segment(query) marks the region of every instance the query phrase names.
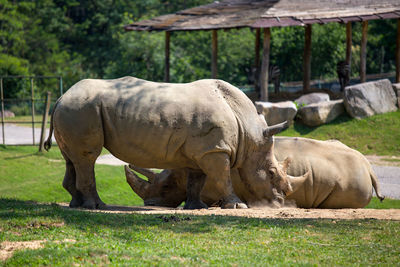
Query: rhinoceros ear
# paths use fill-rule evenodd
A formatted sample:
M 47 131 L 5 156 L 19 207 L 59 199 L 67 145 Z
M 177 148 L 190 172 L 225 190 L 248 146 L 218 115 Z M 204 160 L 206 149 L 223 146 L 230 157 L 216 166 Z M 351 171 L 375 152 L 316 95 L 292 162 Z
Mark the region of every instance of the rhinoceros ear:
M 128 183 L 134 192 L 139 195 L 142 199 L 145 199 L 149 190 L 150 186 L 150 183 L 138 177 L 135 173 L 130 170 L 128 166 L 125 166 L 125 171 L 126 179 Z
M 269 126 L 263 133 L 264 137 L 270 137 L 282 131 L 287 128 L 288 128 L 288 122 L 286 121 L 275 125 Z

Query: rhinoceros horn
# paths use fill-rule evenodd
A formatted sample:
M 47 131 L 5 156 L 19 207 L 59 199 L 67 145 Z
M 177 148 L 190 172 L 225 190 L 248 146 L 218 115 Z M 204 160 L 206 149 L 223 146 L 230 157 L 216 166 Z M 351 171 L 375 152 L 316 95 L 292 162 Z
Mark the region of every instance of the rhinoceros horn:
M 145 199 L 148 191 L 150 187 L 150 183 L 138 177 L 134 172 L 130 170 L 128 166 L 125 166 L 125 170 L 126 178 L 128 183 L 131 187 L 133 191 L 137 194 L 143 199 Z
M 287 178 L 289 182 L 291 188 L 292 189 L 286 192 L 285 191 L 286 196 L 287 196 L 297 191 L 305 182 L 307 180 L 310 173 L 310 171 L 307 171 L 304 175 L 300 176 L 296 176 L 287 175 Z
M 286 121 L 284 122 L 270 126 L 263 132 L 264 137 L 270 137 L 282 131 L 288 127 L 288 122 Z
M 132 169 L 137 172 L 147 177 L 149 182 L 152 183 L 153 183 L 157 176 L 157 174 L 151 170 L 149 169 L 137 167 L 133 165 L 131 165 L 130 163 L 129 168 Z

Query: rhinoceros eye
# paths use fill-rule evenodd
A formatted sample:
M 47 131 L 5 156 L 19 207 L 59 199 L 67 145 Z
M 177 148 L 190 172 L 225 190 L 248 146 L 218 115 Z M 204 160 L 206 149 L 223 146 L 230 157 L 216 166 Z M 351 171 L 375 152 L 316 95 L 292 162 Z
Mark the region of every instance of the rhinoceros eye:
M 275 177 L 277 172 L 276 168 L 271 168 L 269 169 L 269 173 L 271 177 L 271 178 Z

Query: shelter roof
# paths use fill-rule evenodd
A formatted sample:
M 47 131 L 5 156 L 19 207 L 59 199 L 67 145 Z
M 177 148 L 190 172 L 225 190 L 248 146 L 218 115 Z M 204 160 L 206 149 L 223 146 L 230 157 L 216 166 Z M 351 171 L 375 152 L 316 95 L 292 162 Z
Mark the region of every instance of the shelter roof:
M 152 19 L 135 22 L 124 27 L 128 31 L 178 31 L 201 30 L 224 29 L 248 27 L 253 28 L 258 28 L 292 26 L 302 26 L 307 24 L 335 22 L 345 23 L 351 21 L 360 21 L 382 19 L 400 18 L 400 0 L 223 0 L 213 2 L 213 3 L 179 11 L 173 14 L 163 15 Z

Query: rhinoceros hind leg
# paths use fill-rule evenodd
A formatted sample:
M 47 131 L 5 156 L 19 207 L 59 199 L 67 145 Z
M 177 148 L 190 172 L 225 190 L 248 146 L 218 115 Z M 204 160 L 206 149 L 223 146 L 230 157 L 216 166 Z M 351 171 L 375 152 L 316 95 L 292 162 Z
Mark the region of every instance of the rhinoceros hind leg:
M 208 207 L 205 203 L 201 201 L 200 196 L 201 191 L 204 185 L 206 177 L 202 172 L 190 171 L 189 170 L 189 174 L 187 178 L 187 197 L 186 202 L 184 206 L 184 209 L 207 209 Z
M 63 183 L 63 187 L 71 194 L 72 198 L 70 202 L 69 207 L 74 208 L 80 207 L 81 206 L 83 202 L 82 195 L 77 191 L 76 186 L 76 174 L 75 169 L 72 162 L 71 161 L 64 153 L 62 153 L 66 161 L 66 169 L 64 178 Z
M 101 200 L 97 192 L 96 187 L 95 177 L 94 170 L 94 162 L 83 163 L 75 164 L 76 175 L 76 187 L 79 192 L 82 196 L 83 201 L 81 207 L 89 209 L 98 209 L 105 208 L 106 204 Z

